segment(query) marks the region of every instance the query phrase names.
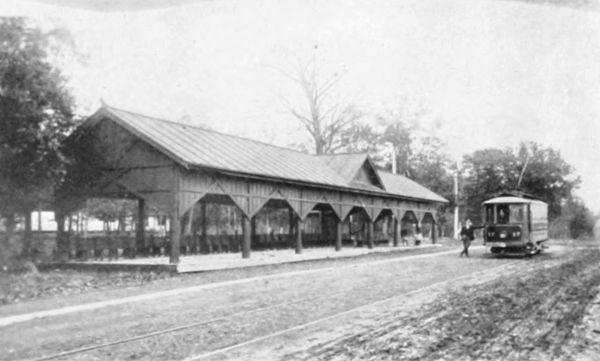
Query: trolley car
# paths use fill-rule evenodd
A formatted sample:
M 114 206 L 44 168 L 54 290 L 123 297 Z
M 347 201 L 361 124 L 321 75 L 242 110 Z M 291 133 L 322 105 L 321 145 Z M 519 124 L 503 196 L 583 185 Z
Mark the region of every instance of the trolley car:
M 531 255 L 538 253 L 544 248 L 543 244 L 548 238 L 548 203 L 527 195 L 515 196 L 507 193 L 487 200 L 483 202 L 483 209 L 485 222 L 483 232 L 484 244 L 490 247 L 490 251 L 497 254 L 504 253 L 515 253 Z

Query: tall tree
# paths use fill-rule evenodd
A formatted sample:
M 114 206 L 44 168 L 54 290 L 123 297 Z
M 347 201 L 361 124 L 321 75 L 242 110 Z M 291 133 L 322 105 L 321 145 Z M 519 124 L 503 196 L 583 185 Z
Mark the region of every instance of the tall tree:
M 31 26 L 22 18 L 0 18 L 0 200 L 0 212 L 9 231 L 13 231 L 16 218 L 26 219 L 26 226 L 24 250 L 28 251 L 30 236 L 30 214 L 38 205 L 49 201 L 53 184 L 63 176 L 63 161 L 59 147 L 66 134 L 73 127 L 72 99 L 67 90 L 61 73 L 50 61 L 50 52 L 56 43 L 56 32 L 45 33 Z
M 481 215 L 480 214 L 481 203 L 492 194 L 502 190 L 511 189 L 515 188 L 519 169 L 510 165 L 515 163 L 515 156 L 510 149 L 503 149 L 490 148 L 476 151 L 472 154 L 463 156 L 463 168 L 461 172 L 464 176 L 460 184 L 462 184 L 461 198 L 460 202 L 464 204 L 465 217 L 471 219 L 476 222 L 480 222 Z
M 538 196 L 549 204 L 549 219 L 555 219 L 561 212 L 562 205 L 573 197 L 572 192 L 578 185 L 580 181 L 578 177 L 574 175 L 574 169 L 561 157 L 559 152 L 551 148 L 545 148 L 535 143 L 523 144 L 516 150 L 491 148 L 477 151 L 470 155 L 464 156 L 463 163 L 464 184 L 463 191 L 463 201 L 466 207 L 466 216 L 480 221 L 480 203 L 494 193 L 500 191 L 517 189 Z
M 453 193 L 453 183 L 450 156 L 445 152 L 443 142 L 438 138 L 433 136 L 429 136 L 423 138 L 414 146 L 410 160 L 410 170 L 413 180 L 450 200 Z
M 594 236 L 594 227 L 598 218 L 593 215 L 591 211 L 587 208 L 582 200 L 574 197 L 565 204 L 565 210 L 561 213 L 569 213 L 562 216 L 568 219 L 568 228 L 570 236 L 574 238 L 579 238 L 583 236 Z
M 391 165 L 392 160 L 389 156 L 390 145 L 395 155 L 397 173 L 413 178 L 412 172 L 413 168 L 412 164 L 416 145 L 417 135 L 422 121 L 428 112 L 425 106 L 419 101 L 407 96 L 403 96 L 396 100 L 397 104 L 393 107 L 389 108 L 377 115 L 377 123 L 381 131 L 381 137 L 380 142 L 388 145 L 388 147 L 383 148 L 386 153 L 382 158 Z
M 311 136 L 315 154 L 325 154 L 334 153 L 351 144 L 353 129 L 357 122 L 363 115 L 357 108 L 350 104 L 342 104 L 336 96 L 335 89 L 343 77 L 342 73 L 336 72 L 328 76 L 322 76 L 314 60 L 306 65 L 299 62 L 295 72 L 289 72 L 279 71 L 285 76 L 296 84 L 301 90 L 303 101 L 301 106 L 294 105 L 288 98 L 284 98 L 284 102 L 291 113 L 302 125 Z
M 386 143 L 391 145 L 396 164 L 395 165 L 398 173 L 407 176 L 411 176 L 411 159 L 413 155 L 413 133 L 411 128 L 401 121 L 396 121 L 386 125 L 381 137 L 381 142 Z M 392 159 L 389 160 L 391 166 Z
M 438 138 L 432 135 L 422 135 L 427 133 L 420 129 L 419 122 L 425 114 L 425 108 L 418 103 L 414 106 L 408 99 L 404 98 L 397 108 L 380 113 L 377 117 L 375 127 L 368 124 L 357 124 L 349 129 L 351 143 L 344 150 L 367 152 L 378 165 L 388 170 L 392 168 L 393 159 L 395 159 L 397 172 L 408 177 L 413 180 L 450 200 L 450 204 L 439 206 L 437 218 L 442 224 L 446 222 L 445 210 L 454 206 L 453 191 L 452 167 L 449 156 L 445 151 L 443 142 Z M 393 151 L 396 157 L 390 156 Z
M 527 144 L 521 144 L 518 151 L 518 155 L 519 160 L 515 162 L 518 167 L 522 169 L 522 177 L 520 188 L 530 193 L 537 195 L 549 203 L 549 214 L 552 219 L 561 214 L 562 206 L 565 201 L 570 200 L 573 196 L 572 192 L 580 185 L 580 178 L 574 174 L 574 168 L 563 159 L 558 151 L 551 148 L 545 148 L 536 143 L 531 143 Z

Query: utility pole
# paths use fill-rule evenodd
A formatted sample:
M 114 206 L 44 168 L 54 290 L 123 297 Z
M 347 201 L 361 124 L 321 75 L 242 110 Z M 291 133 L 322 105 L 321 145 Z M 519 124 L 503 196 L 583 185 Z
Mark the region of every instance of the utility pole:
M 454 239 L 458 238 L 458 231 L 459 233 L 458 226 L 459 209 L 458 202 L 458 165 L 455 171 L 453 179 L 454 179 L 454 200 L 455 204 L 454 211 Z
M 396 161 L 397 163 L 396 156 L 396 152 L 394 144 L 390 142 L 391 148 L 391 156 L 392 170 L 392 174 L 396 175 L 397 173 L 397 166 Z

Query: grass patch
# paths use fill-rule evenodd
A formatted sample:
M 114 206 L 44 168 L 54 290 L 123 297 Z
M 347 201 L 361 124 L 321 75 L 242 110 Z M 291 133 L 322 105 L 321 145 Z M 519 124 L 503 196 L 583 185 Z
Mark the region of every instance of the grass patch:
M 0 304 L 3 305 L 27 301 L 34 299 L 60 295 L 70 295 L 99 290 L 142 285 L 160 279 L 172 277 L 169 273 L 124 273 L 91 272 L 69 271 L 53 271 L 43 272 L 29 271 L 31 272 L 7 273 L 2 273 L 0 277 Z

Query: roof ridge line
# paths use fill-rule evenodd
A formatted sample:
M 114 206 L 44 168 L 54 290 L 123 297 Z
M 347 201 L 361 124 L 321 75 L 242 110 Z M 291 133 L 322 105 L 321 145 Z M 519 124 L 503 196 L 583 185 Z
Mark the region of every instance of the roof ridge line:
M 363 152 L 361 152 L 357 151 L 357 152 L 336 153 L 326 154 L 314 155 L 319 157 L 326 156 L 335 156 L 352 155 L 364 155 L 369 156 L 369 154 L 367 151 Z

